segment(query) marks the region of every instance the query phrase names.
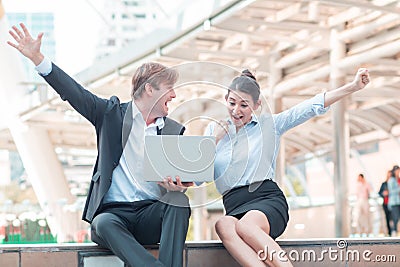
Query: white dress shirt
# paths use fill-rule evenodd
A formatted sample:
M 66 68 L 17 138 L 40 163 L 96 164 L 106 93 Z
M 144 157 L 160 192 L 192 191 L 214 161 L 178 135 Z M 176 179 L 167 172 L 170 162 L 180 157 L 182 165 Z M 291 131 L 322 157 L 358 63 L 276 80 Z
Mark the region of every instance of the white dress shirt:
M 131 202 L 149 199 L 159 199 L 161 196 L 160 186 L 155 182 L 147 182 L 143 180 L 144 145 L 144 137 L 148 135 L 157 135 L 157 127 L 161 130 L 164 126 L 164 122 L 163 118 L 157 118 L 155 122 L 147 126 L 143 117 L 134 102 L 132 102 L 132 112 L 133 118 L 132 129 L 120 159 L 119 163 L 112 173 L 112 183 L 110 188 L 104 198 L 104 203 L 111 202 Z

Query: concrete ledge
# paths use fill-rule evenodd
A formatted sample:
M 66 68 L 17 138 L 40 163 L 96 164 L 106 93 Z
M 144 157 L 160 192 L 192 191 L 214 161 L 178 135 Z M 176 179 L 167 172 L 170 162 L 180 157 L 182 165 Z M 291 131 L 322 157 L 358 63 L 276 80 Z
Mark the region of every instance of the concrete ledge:
M 400 266 L 400 239 L 394 238 L 377 239 L 372 237 L 363 239 L 327 239 L 277 240 L 291 260 L 294 266 L 348 266 L 352 267 L 371 266 Z M 123 263 L 107 249 L 103 249 L 92 243 L 84 244 L 49 244 L 27 245 L 0 245 L 0 266 L 11 267 L 124 267 Z M 220 241 L 207 241 L 203 242 L 186 242 L 184 254 L 184 267 L 216 267 L 227 266 L 234 267 L 239 266 L 225 249 Z M 158 246 L 148 246 L 147 248 L 153 255 L 158 256 Z M 279 257 L 278 252 L 274 252 L 273 257 Z

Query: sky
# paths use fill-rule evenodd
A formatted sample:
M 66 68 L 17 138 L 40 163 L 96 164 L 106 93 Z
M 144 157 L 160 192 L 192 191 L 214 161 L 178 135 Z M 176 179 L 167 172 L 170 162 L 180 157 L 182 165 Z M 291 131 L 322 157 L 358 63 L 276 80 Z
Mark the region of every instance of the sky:
M 6 13 L 24 12 L 28 13 L 41 12 L 54 12 L 55 16 L 55 27 L 54 31 L 56 42 L 56 47 L 57 55 L 55 59 L 50 58 L 63 67 L 63 69 L 72 74 L 76 73 L 85 68 L 91 65 L 95 55 L 94 50 L 97 40 L 98 31 L 102 23 L 101 18 L 93 7 L 89 4 L 91 2 L 80 0 L 70 0 L 66 1 L 58 0 L 2 0 Z M 46 38 L 46 32 L 45 34 L 43 38 Z M 94 2 L 98 1 L 90 0 Z

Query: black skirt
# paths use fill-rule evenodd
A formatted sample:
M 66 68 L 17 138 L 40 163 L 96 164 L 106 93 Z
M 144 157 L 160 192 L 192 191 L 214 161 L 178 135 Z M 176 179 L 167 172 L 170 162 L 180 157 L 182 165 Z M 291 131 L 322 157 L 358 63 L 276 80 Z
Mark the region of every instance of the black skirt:
M 268 219 L 270 226 L 270 235 L 274 240 L 283 233 L 287 225 L 289 219 L 288 210 L 288 205 L 285 196 L 277 184 L 271 180 L 266 180 L 257 184 L 253 184 L 249 186 L 242 186 L 231 190 L 223 196 L 223 203 L 226 211 L 226 215 L 232 216 L 241 219 L 249 210 L 257 210 L 263 212 Z

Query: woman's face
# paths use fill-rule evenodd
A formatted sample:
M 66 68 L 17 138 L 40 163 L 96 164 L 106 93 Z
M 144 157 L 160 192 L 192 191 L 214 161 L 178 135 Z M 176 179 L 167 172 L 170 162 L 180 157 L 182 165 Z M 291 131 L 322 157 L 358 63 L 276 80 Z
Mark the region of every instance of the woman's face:
M 230 91 L 226 96 L 227 105 L 229 114 L 232 121 L 236 128 L 239 128 L 251 121 L 251 117 L 254 110 L 258 109 L 260 103 L 260 99 L 255 103 L 252 98 L 250 94 L 238 91 Z

